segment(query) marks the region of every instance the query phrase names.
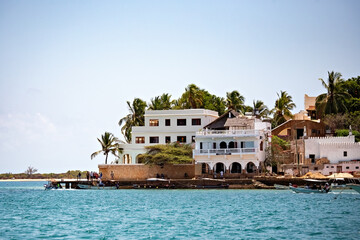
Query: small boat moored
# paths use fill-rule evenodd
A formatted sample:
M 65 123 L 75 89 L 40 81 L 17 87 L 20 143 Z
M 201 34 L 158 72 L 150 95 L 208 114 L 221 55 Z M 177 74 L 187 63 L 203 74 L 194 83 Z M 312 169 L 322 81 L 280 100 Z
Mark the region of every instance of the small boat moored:
M 359 193 L 360 193 L 360 184 L 346 184 L 347 187 L 349 187 L 355 191 Z

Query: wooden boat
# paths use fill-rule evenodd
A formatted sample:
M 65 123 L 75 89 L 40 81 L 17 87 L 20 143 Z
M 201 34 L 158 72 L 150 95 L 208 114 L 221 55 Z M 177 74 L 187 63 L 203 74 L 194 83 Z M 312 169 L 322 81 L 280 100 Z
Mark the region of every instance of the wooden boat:
M 359 193 L 360 193 L 360 184 L 346 184 L 346 186 L 347 186 Z
M 306 194 L 315 193 L 327 193 L 331 191 L 329 187 L 328 190 L 322 189 L 315 189 L 307 188 L 297 187 L 289 186 L 289 187 L 293 192 L 298 193 L 308 193 Z

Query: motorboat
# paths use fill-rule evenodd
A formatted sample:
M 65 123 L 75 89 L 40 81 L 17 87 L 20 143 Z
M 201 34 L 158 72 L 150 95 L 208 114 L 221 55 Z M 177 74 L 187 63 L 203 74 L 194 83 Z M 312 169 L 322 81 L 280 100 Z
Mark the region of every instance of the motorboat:
M 50 181 L 46 184 L 44 184 L 44 186 L 45 190 L 49 190 L 62 189 L 61 183 L 60 185 L 59 183 L 57 184 Z
M 331 191 L 330 185 L 328 184 L 326 180 L 308 179 L 304 179 L 307 181 L 312 183 L 313 184 L 310 188 L 307 184 L 306 187 L 299 187 L 295 185 L 289 185 L 290 190 L 291 190 L 296 193 L 308 193 L 306 194 L 315 193 L 327 193 Z M 324 186 L 325 187 L 321 187 L 321 183 L 325 183 Z

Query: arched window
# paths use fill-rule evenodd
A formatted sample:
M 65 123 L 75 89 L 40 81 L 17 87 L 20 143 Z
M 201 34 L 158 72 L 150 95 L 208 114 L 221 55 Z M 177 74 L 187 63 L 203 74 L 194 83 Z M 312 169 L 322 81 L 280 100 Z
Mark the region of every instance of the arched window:
M 221 142 L 220 145 L 220 149 L 226 149 L 227 147 L 227 146 L 226 142 Z

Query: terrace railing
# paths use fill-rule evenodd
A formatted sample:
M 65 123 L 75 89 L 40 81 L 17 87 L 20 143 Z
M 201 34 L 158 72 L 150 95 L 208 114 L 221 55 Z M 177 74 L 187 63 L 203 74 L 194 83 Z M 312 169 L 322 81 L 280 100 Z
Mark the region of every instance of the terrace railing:
M 249 130 L 202 130 L 197 132 L 196 135 L 201 136 L 214 136 L 223 135 L 240 136 L 255 136 L 260 134 L 260 132 L 259 130 L 255 130 L 251 129 Z
M 227 149 L 197 149 L 193 150 L 194 155 L 224 155 L 241 154 L 253 154 L 257 152 L 257 149 L 255 148 L 231 148 Z

